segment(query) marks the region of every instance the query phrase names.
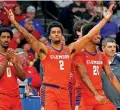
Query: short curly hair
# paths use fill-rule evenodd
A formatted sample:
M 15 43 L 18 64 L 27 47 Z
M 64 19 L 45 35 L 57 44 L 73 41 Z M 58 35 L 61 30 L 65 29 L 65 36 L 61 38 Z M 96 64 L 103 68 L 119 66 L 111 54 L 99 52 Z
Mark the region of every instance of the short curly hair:
M 47 32 L 48 37 L 50 34 L 51 28 L 55 27 L 59 27 L 61 29 L 62 35 L 64 30 L 64 29 L 62 24 L 60 22 L 54 21 L 52 22 L 48 25 Z
M 2 27 L 1 29 L 0 27 L 0 37 L 2 33 L 5 32 L 11 33 L 10 34 L 11 40 L 13 37 L 13 33 L 11 29 L 6 27 Z

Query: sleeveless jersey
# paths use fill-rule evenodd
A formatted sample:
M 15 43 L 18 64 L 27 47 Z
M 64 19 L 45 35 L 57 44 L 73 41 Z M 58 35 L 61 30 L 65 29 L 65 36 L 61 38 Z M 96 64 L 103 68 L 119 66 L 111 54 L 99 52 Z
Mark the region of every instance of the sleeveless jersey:
M 79 53 L 80 54 L 75 55 L 74 59 L 72 60 L 76 61 L 74 62 L 80 64 L 80 63 L 85 65 L 85 66 L 87 70 L 88 75 L 93 84 L 96 90 L 97 89 L 102 89 L 101 73 L 102 69 L 104 64 L 108 64 L 108 60 L 106 56 L 101 52 L 99 52 L 99 51 L 94 54 L 89 53 L 87 50 L 85 50 Z M 79 85 L 80 83 L 79 87 L 82 88 L 87 89 L 87 88 L 81 80 L 79 73 L 76 73 L 76 78 Z
M 48 53 L 45 59 L 43 60 L 42 61 L 43 71 L 44 69 L 43 83 L 52 84 L 56 85 L 60 87 L 68 89 L 69 75 L 70 77 L 71 67 L 71 61 L 69 48 L 65 46 L 62 46 L 64 47 L 60 50 L 59 51 L 55 49 L 52 47 L 48 46 Z
M 17 78 L 15 69 L 12 63 L 10 62 L 8 62 L 8 68 L 7 66 L 6 70 L 3 75 L 0 79 L 0 94 L 3 94 L 11 96 L 18 96 L 19 94 L 19 87 L 17 82 Z M 3 63 L 6 59 L 6 57 L 4 55 L 0 54 L 0 66 L 2 65 L 2 61 Z

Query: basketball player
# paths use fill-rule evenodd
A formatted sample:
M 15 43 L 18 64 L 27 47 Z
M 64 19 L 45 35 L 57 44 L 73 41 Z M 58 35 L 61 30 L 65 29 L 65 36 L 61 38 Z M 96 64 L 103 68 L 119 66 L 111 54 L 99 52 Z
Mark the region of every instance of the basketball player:
M 0 110 L 22 110 L 22 106 L 20 97 L 19 88 L 17 81 L 17 77 L 18 78 L 23 81 L 24 81 L 25 77 L 23 70 L 22 65 L 20 61 L 16 55 L 15 55 L 13 50 L 9 49 L 8 50 L 9 44 L 13 35 L 12 31 L 8 28 L 0 28 Z
M 101 36 L 100 38 L 99 32 L 98 32 L 85 47 L 82 51 L 75 55 L 73 59 L 76 64 L 77 72 L 81 74 L 81 77 L 78 76 L 80 81 L 80 88 L 82 88 L 81 95 L 81 100 L 80 105 L 78 110 L 116 110 L 115 106 L 107 99 L 102 89 L 102 85 L 101 76 L 102 69 L 104 69 L 105 72 L 114 88 L 120 93 L 120 85 L 116 77 L 112 72 L 109 64 L 108 61 L 107 57 L 101 52 L 97 49 L 97 45 L 98 43 L 99 45 Z M 84 77 L 85 79 L 86 75 L 88 75 L 92 83 L 91 83 L 97 91 L 98 93 L 104 97 L 105 97 L 105 103 L 100 103 L 100 102 L 96 100 L 95 96 L 86 85 L 84 82 Z M 94 23 L 90 23 L 83 26 L 82 30 L 82 34 L 83 36 L 87 34 L 85 33 L 88 33 L 90 29 L 92 29 L 95 25 Z

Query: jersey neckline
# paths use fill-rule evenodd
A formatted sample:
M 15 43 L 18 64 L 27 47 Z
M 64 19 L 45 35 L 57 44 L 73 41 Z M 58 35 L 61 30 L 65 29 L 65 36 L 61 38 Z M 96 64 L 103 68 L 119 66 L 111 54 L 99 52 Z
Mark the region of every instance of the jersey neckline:
M 84 49 L 84 52 L 93 56 L 97 56 L 96 55 L 98 51 L 96 48 L 95 53 L 90 53 L 88 50 Z
M 50 45 L 49 46 L 53 49 L 58 52 L 61 52 L 63 49 L 64 45 L 62 43 L 62 46 L 60 50 L 56 49 Z

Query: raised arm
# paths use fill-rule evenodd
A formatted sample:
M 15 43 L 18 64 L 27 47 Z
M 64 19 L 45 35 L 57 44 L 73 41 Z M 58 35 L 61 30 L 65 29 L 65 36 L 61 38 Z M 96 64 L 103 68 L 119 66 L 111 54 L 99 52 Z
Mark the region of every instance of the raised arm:
M 104 65 L 104 70 L 106 74 L 107 75 L 109 80 L 114 88 L 120 93 L 120 84 L 117 78 L 112 71 L 110 65 Z
M 83 81 L 90 91 L 92 92 L 95 97 L 95 99 L 99 101 L 99 103 L 104 104 L 105 102 L 105 98 L 103 96 L 99 95 L 99 94 L 95 88 L 94 87 L 89 77 L 86 69 L 84 65 L 85 64 L 77 64 L 76 69 L 80 75 Z
M 6 10 L 8 17 L 8 18 L 15 27 L 26 39 L 31 45 L 34 51 L 36 51 L 41 57 L 45 57 L 41 55 L 41 51 L 39 50 L 45 51 L 43 53 L 47 54 L 47 50 L 48 52 L 46 45 L 39 41 L 31 34 L 24 28 L 18 23 L 16 21 L 13 13 L 10 8 L 10 10 L 7 10 L 5 7 L 4 9 Z
M 75 52 L 78 52 L 82 50 L 87 44 L 91 39 L 92 37 L 99 33 L 101 29 L 111 17 L 112 15 L 112 9 L 114 5 L 113 3 L 106 12 L 105 11 L 104 17 L 99 23 L 90 30 L 88 34 L 84 36 L 79 40 L 69 45 L 69 47 L 72 53 L 73 48 L 74 50 L 75 48 Z

